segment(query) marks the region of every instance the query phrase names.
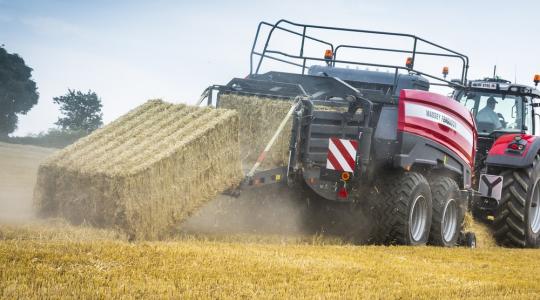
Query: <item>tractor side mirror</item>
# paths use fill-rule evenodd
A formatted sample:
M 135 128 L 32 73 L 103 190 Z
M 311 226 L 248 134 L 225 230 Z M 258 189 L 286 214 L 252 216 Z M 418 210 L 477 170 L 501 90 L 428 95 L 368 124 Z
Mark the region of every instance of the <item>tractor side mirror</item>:
M 467 99 L 472 99 L 476 98 L 476 94 L 474 93 L 468 93 L 467 95 Z

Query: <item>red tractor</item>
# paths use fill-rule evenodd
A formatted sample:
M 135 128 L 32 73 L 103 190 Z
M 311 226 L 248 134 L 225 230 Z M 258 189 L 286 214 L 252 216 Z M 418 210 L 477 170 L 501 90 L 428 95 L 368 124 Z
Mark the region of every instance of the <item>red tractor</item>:
M 465 88 L 456 88 L 453 97 L 462 104 L 474 115 L 478 132 L 476 160 L 473 181 L 479 192 L 472 199 L 472 211 L 476 218 L 491 224 L 495 237 L 499 244 L 512 247 L 540 247 L 540 138 L 534 135 L 538 133 L 538 115 L 534 109 L 539 106 L 540 93 L 537 89 L 529 86 L 514 84 L 509 81 L 498 78 L 487 78 L 468 82 Z M 536 74 L 534 81 L 537 86 L 540 76 Z

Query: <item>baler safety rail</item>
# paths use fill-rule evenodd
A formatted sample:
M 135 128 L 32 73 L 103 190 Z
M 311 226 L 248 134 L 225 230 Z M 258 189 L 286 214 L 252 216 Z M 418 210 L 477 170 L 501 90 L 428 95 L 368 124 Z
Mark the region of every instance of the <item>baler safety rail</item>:
M 264 59 L 281 62 L 301 68 L 301 74 L 305 74 L 308 62 L 324 62 L 335 67 L 336 63 L 370 67 L 381 67 L 395 70 L 395 83 L 399 71 L 413 72 L 437 81 L 430 84 L 449 86 L 466 86 L 469 66 L 469 59 L 466 55 L 422 38 L 411 34 L 356 29 L 314 25 L 297 23 L 282 19 L 273 24 L 266 22 L 259 23 L 252 46 L 250 60 L 250 74 L 259 74 Z M 363 45 L 336 44 L 313 35 L 320 32 L 341 33 L 348 32 L 362 35 L 394 37 L 402 39 L 409 39 L 412 43 L 412 48 L 403 49 L 399 48 L 371 47 Z M 373 51 L 387 53 L 401 53 L 410 55 L 407 66 L 390 65 L 338 59 L 337 55 L 339 49 L 349 49 L 361 51 Z M 420 71 L 415 66 L 417 59 L 424 56 L 437 57 L 443 57 L 459 61 L 461 65 L 459 82 L 454 82 L 446 79 L 446 74 L 443 78 L 439 76 Z M 295 54 L 287 53 L 283 51 L 270 49 L 272 38 L 275 32 L 290 35 L 301 40 L 300 47 Z M 327 48 L 332 56 L 328 58 L 313 57 L 305 54 L 312 53 L 312 48 L 304 49 L 314 45 Z M 432 48 L 433 52 L 418 50 L 423 47 Z M 260 51 L 256 50 L 259 45 L 259 40 L 262 47 Z
M 220 91 L 225 88 L 226 88 L 226 86 L 220 85 L 212 85 L 204 89 L 199 99 L 196 104 L 196 106 L 200 106 L 205 99 L 207 99 L 207 106 L 211 106 L 213 103 L 213 92 L 214 90 L 219 92 Z
M 200 106 L 206 100 L 205 105 L 219 107 L 220 97 L 221 95 L 230 93 L 240 95 L 254 96 L 275 99 L 280 99 L 290 101 L 299 96 L 307 97 L 308 95 L 300 84 L 294 84 L 283 82 L 271 82 L 263 80 L 259 80 L 242 78 L 234 78 L 226 85 L 211 85 L 204 89 L 199 99 L 196 103 L 196 106 Z

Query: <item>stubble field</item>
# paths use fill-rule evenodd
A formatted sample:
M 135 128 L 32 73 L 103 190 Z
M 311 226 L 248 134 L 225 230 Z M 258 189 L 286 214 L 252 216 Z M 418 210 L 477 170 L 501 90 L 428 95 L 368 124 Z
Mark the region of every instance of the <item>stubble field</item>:
M 187 229 L 171 240 L 151 242 L 130 242 L 120 233 L 81 226 L 71 226 L 60 220 L 35 220 L 32 215 L 31 197 L 37 166 L 53 150 L 26 146 L 0 144 L 0 298 L 154 298 L 380 298 L 522 298 L 537 299 L 540 295 L 540 251 L 498 248 L 484 242 L 479 249 L 456 248 L 359 246 L 337 237 L 304 234 L 293 230 L 279 230 L 289 222 L 287 217 L 275 223 L 274 230 L 262 231 L 253 224 L 237 225 L 258 212 L 248 208 L 243 217 L 232 220 L 226 212 L 217 217 L 203 216 L 193 219 Z M 230 233 L 211 231 L 215 224 L 229 225 Z M 239 206 L 229 205 L 230 210 Z

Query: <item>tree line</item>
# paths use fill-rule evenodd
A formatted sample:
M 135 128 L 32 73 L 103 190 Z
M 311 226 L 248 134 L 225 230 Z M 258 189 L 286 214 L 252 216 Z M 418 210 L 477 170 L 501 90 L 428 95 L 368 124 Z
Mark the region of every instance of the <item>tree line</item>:
M 20 115 L 25 115 L 38 103 L 39 97 L 38 87 L 32 76 L 33 69 L 27 65 L 22 57 L 17 54 L 8 52 L 4 47 L 4 45 L 0 45 L 0 140 L 10 140 L 9 136 L 17 129 L 18 119 Z M 102 126 L 103 122 L 102 105 L 100 97 L 93 91 L 82 92 L 78 90 L 68 89 L 67 93 L 53 98 L 53 102 L 58 105 L 61 115 L 55 124 L 59 127 L 50 129 L 49 132 L 53 133 L 57 136 L 62 134 L 76 138 L 85 135 Z

